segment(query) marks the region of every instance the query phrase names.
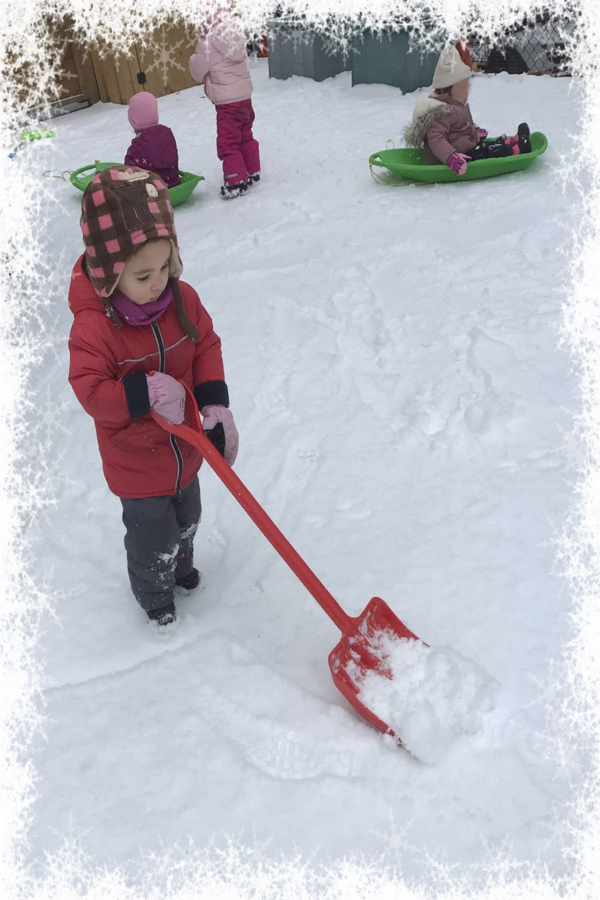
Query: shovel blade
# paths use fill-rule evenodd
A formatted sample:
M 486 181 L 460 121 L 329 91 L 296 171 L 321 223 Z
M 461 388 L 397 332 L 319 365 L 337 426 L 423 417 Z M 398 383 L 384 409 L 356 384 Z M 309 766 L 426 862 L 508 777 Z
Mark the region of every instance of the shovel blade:
M 359 714 L 371 725 L 382 732 L 395 736 L 393 730 L 374 713 L 359 700 L 360 687 L 367 673 L 373 671 L 386 678 L 392 678 L 392 673 L 379 647 L 379 639 L 384 635 L 393 639 L 409 639 L 420 640 L 413 632 L 409 630 L 381 598 L 372 598 L 361 614 L 351 620 L 352 625 L 329 655 L 329 663 L 332 676 L 335 685 Z

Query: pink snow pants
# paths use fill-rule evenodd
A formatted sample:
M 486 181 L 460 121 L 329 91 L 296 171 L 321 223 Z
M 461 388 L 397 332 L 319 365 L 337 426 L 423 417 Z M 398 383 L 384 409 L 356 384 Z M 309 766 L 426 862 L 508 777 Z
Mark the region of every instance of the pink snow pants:
M 224 180 L 226 184 L 232 185 L 247 181 L 249 175 L 260 173 L 259 145 L 252 133 L 252 126 L 255 116 L 250 98 L 241 101 L 216 105 L 217 133 L 217 154 L 223 165 Z

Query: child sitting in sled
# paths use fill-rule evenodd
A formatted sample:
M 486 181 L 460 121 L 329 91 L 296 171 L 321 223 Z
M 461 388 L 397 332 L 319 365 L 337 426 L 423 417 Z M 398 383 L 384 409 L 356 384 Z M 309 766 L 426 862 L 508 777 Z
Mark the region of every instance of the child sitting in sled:
M 530 131 L 526 122 L 519 125 L 517 134 L 509 137 L 503 135 L 493 140 L 486 140 L 488 132 L 474 124 L 468 103 L 471 69 L 462 61 L 458 52 L 454 46 L 447 46 L 442 52 L 434 73 L 433 84 L 434 92 L 430 96 L 420 98 L 415 105 L 411 124 L 404 129 L 404 137 L 407 147 L 424 148 L 426 164 L 445 164 L 459 176 L 466 172 L 468 161 L 502 157 L 531 152 Z
M 128 119 L 136 134 L 125 156 L 125 165 L 135 166 L 159 175 L 169 189 L 180 183 L 178 152 L 175 138 L 171 129 L 158 123 L 158 106 L 156 98 L 153 94 L 143 91 L 133 95 L 128 104 Z

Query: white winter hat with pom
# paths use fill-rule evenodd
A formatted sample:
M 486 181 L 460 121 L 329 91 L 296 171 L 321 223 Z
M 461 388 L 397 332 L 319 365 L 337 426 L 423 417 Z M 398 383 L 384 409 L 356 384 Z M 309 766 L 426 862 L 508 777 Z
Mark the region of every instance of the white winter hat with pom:
M 433 80 L 433 88 L 437 89 L 449 87 L 471 76 L 472 72 L 470 68 L 463 62 L 455 46 L 447 45 L 442 51 L 435 70 Z

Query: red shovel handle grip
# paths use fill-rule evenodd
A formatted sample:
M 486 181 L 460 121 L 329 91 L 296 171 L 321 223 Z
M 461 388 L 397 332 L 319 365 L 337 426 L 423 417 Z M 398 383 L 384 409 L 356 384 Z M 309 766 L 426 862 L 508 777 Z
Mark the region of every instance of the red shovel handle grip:
M 196 447 L 209 465 L 298 578 L 341 631 L 345 632 L 352 628 L 353 619 L 349 617 L 321 582 L 299 555 L 245 486 L 203 431 L 198 408 L 194 395 L 188 386 L 182 381 L 187 393 L 186 419 L 191 411 L 192 424 L 173 425 L 162 416 L 152 409 L 151 415 L 162 428 Z

